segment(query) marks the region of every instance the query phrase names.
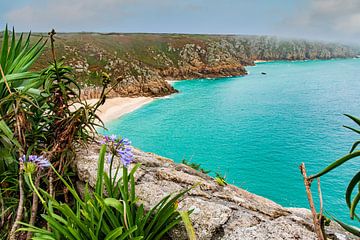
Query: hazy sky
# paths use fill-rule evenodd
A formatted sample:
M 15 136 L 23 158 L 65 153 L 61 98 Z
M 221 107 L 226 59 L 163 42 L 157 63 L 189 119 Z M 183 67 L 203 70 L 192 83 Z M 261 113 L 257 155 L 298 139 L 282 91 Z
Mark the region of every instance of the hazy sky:
M 108 32 L 135 32 L 200 33 L 240 34 L 273 35 L 291 37 L 329 40 L 360 43 L 360 0 L 56 0 L 0 0 L 0 22 L 3 26 L 6 23 L 15 27 L 17 31 L 36 31 L 46 32 L 53 28 L 60 32 L 81 31 Z

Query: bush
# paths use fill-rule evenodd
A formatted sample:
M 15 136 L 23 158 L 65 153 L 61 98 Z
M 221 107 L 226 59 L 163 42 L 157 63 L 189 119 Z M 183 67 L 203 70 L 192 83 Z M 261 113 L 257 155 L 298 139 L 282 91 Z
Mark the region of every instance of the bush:
M 189 189 L 183 191 L 173 196 L 170 195 L 161 200 L 157 205 L 145 213 L 143 204 L 139 203 L 135 193 L 135 187 L 134 174 L 139 165 L 135 165 L 129 173 L 127 164 L 122 166 L 122 176 L 117 182 L 110 179 L 104 171 L 105 157 L 107 145 L 113 151 L 107 156 L 113 161 L 115 156 L 114 152 L 120 152 L 130 146 L 124 145 L 124 139 L 109 141 L 103 145 L 99 156 L 98 167 L 97 180 L 94 192 L 90 192 L 86 186 L 83 200 L 73 186 L 69 183 L 54 169 L 55 173 L 67 187 L 75 200 L 73 209 L 69 204 L 59 202 L 45 191 L 41 190 L 40 198 L 44 198 L 48 202 L 44 206 L 47 213 L 40 216 L 48 223 L 51 231 L 35 227 L 26 223 L 22 223 L 26 228 L 18 229 L 21 231 L 30 231 L 35 233 L 34 239 L 79 239 L 84 240 L 89 239 L 160 239 L 169 231 L 181 221 L 181 217 L 180 213 L 177 209 L 177 202 Z M 104 186 L 105 184 L 108 196 L 104 195 Z M 128 151 L 129 156 L 132 154 Z

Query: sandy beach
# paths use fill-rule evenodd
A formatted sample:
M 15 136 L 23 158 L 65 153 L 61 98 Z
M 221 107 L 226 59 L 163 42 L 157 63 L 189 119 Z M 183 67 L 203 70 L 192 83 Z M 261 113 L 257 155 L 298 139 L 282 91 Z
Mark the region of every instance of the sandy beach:
M 260 63 L 269 62 L 268 60 L 254 60 L 255 65 L 256 63 Z
M 147 97 L 138 97 L 134 98 L 126 97 L 118 97 L 114 98 L 110 98 L 106 99 L 104 105 L 100 106 L 98 111 L 98 115 L 105 124 L 122 116 L 133 111 L 154 100 L 153 98 Z M 90 99 L 85 101 L 89 103 L 90 104 L 94 103 L 98 100 L 96 99 Z

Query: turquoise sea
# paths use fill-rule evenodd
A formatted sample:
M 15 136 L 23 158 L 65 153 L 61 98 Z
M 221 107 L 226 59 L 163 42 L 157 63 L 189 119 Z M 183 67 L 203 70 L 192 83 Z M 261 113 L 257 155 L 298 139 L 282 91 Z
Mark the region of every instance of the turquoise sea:
M 136 147 L 171 158 L 178 162 L 184 159 L 201 164 L 203 168 L 226 175 L 227 181 L 247 190 L 273 200 L 282 205 L 289 207 L 308 207 L 302 179 L 298 168 L 301 162 L 305 162 L 309 173 L 314 173 L 348 152 L 353 142 L 359 138 L 341 125 L 352 125 L 351 121 L 341 114 L 346 113 L 360 117 L 360 59 L 344 59 L 342 60 L 310 61 L 282 61 L 263 63 L 247 68 L 249 72 L 248 76 L 213 79 L 204 79 L 175 82 L 173 86 L 181 92 L 165 98 L 158 99 L 138 110 L 108 124 L 109 132 L 130 138 Z M 360 161 L 356 159 L 321 179 L 325 210 L 343 220 L 349 219 L 344 200 L 344 192 L 348 182 L 360 167 Z M 316 193 L 316 185 L 312 190 Z

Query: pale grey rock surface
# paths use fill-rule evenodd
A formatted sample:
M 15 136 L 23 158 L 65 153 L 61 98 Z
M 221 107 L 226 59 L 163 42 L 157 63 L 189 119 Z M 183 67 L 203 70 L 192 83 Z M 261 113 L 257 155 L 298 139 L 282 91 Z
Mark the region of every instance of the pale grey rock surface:
M 176 164 L 172 160 L 150 153 L 146 153 L 134 148 L 135 162 L 141 164 L 135 175 L 137 195 L 144 204 L 146 210 L 150 208 L 167 195 L 195 185 L 198 185 L 186 195 L 179 203 L 179 209 L 192 209 L 193 213 L 190 216 L 198 238 L 200 240 L 210 239 L 233 240 L 271 239 L 275 240 L 286 239 L 292 239 L 307 240 L 316 239 L 309 210 L 296 208 L 285 208 L 270 200 L 231 185 L 223 187 L 216 184 L 214 180 L 209 176 L 196 171 L 182 164 Z M 100 146 L 93 145 L 79 152 L 75 165 L 80 181 L 88 182 L 90 186 L 94 186 L 96 179 L 97 163 Z M 337 225 L 333 223 L 327 228 L 328 238 L 333 239 L 356 239 L 349 236 Z M 184 228 L 180 225 L 169 234 L 169 239 L 187 239 Z M 109 172 L 109 166 L 105 166 L 105 170 Z

